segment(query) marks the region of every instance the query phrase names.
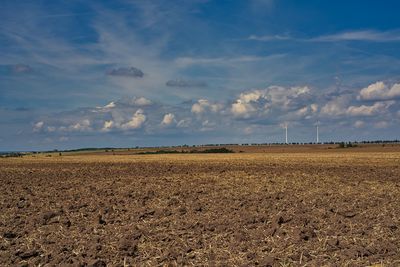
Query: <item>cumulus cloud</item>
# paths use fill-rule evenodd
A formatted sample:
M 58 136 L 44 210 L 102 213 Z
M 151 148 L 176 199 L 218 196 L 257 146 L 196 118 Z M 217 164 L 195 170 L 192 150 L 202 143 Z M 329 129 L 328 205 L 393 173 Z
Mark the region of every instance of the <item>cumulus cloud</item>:
M 296 114 L 300 116 L 304 116 L 308 114 L 310 110 L 310 107 L 306 106 L 296 111 Z
M 131 119 L 127 122 L 121 125 L 120 128 L 126 130 L 136 129 L 141 128 L 143 124 L 146 120 L 146 115 L 145 115 L 143 110 L 142 109 L 138 109 L 133 115 Z
M 152 104 L 154 103 L 150 100 L 144 97 L 134 97 L 130 98 L 125 98 L 120 100 L 116 102 L 117 105 L 120 104 L 134 106 L 138 107 L 142 107 L 147 106 Z
M 325 95 L 306 86 L 283 87 L 279 86 L 271 86 L 264 89 L 255 89 L 239 93 L 236 99 L 217 102 L 204 99 L 199 99 L 194 102 L 188 101 L 178 105 L 170 105 L 159 102 L 153 102 L 146 98 L 140 97 L 127 98 L 110 102 L 103 106 L 95 108 L 84 108 L 51 116 L 47 115 L 34 121 L 33 126 L 34 132 L 48 133 L 53 136 L 71 134 L 77 135 L 81 133 L 88 134 L 113 132 L 114 133 L 136 130 L 138 134 L 148 134 L 153 135 L 162 134 L 162 129 L 167 129 L 171 132 L 190 134 L 206 131 L 225 131 L 229 129 L 243 133 L 243 129 L 250 126 L 278 125 L 282 121 L 298 125 L 310 125 L 322 117 L 326 123 L 340 119 L 355 128 L 360 128 L 366 123 L 373 125 L 381 120 L 390 121 L 397 117 L 398 109 L 398 103 L 393 100 L 378 101 L 361 103 L 357 99 L 358 91 L 337 92 L 337 94 Z M 244 133 L 251 132 L 249 127 Z
M 153 104 L 151 103 L 153 102 L 148 99 L 143 97 L 139 97 L 137 98 L 133 98 L 131 101 L 131 103 L 137 106 L 145 106 Z
M 199 99 L 196 103 L 192 105 L 191 110 L 192 113 L 199 114 L 207 112 L 211 112 L 210 111 L 214 113 L 218 112 L 223 109 L 223 105 L 219 103 L 213 103 L 208 100 L 204 99 Z
M 103 129 L 102 127 L 101 131 L 106 132 L 111 130 L 114 125 L 114 122 L 111 120 L 107 121 L 105 121 L 103 125 Z
M 264 115 L 268 113 L 270 109 L 274 108 L 278 110 L 285 110 L 303 108 L 305 103 L 309 101 L 311 96 L 311 90 L 308 86 L 300 87 L 293 87 L 287 88 L 279 86 L 271 86 L 265 89 L 257 89 L 241 93 L 231 106 L 231 113 L 236 117 L 245 118 L 249 118 L 255 115 Z M 313 108 L 317 108 L 315 105 Z
M 165 114 L 161 123 L 161 125 L 167 126 L 171 125 L 176 122 L 175 117 L 175 115 L 171 113 L 167 113 L 169 114 Z
M 143 71 L 135 67 L 122 67 L 114 69 L 108 71 L 107 74 L 111 76 L 118 76 L 129 77 L 138 78 L 142 78 L 144 75 Z
M 40 122 L 35 123 L 33 127 L 33 131 L 35 132 L 39 132 L 43 127 L 44 126 L 44 122 L 42 121 L 38 121 Z
M 263 98 L 265 99 L 266 97 L 265 92 L 260 90 L 255 90 L 253 91 L 247 92 L 245 93 L 241 93 L 239 97 L 231 106 L 231 111 L 234 116 L 239 117 L 246 118 L 250 117 L 252 113 L 254 113 L 257 109 L 255 105 L 257 101 Z M 267 111 L 267 107 L 266 105 L 266 109 Z
M 166 86 L 173 87 L 206 87 L 207 85 L 205 82 L 201 81 L 195 81 L 176 79 L 178 80 L 170 80 L 166 82 Z
M 380 80 L 379 82 L 374 83 L 365 88 L 361 89 L 360 93 L 359 94 L 358 99 L 363 100 L 386 100 L 398 98 L 400 97 L 400 84 L 397 83 L 391 86 L 389 86 Z
M 71 125 L 66 129 L 69 131 L 90 131 L 91 129 L 90 124 L 91 126 L 91 123 L 89 119 L 83 119 L 81 121 Z
M 313 113 L 317 112 L 318 110 L 318 104 L 313 103 L 313 104 L 310 105 L 310 108 Z
M 379 114 L 386 112 L 389 107 L 395 103 L 394 101 L 385 101 L 377 102 L 372 105 L 351 105 L 353 97 L 349 94 L 345 94 L 347 95 L 342 95 L 337 97 L 332 100 L 327 102 L 321 109 L 321 114 L 328 117 L 349 116 L 371 116 Z
M 392 101 L 388 101 L 386 102 L 378 102 L 373 105 L 369 106 L 365 105 L 357 106 L 350 106 L 346 111 L 347 114 L 351 116 L 371 116 L 382 113 L 387 111 L 387 108 L 394 104 L 394 102 Z
M 232 112 L 234 116 L 239 117 L 247 118 L 251 115 L 249 114 L 255 111 L 255 110 L 250 104 L 246 103 L 244 103 L 239 99 L 234 103 L 232 104 L 231 111 Z
M 351 100 L 351 96 L 349 95 L 341 95 L 327 102 L 321 109 L 321 115 L 328 116 L 337 116 L 344 115 L 346 112 L 347 107 Z

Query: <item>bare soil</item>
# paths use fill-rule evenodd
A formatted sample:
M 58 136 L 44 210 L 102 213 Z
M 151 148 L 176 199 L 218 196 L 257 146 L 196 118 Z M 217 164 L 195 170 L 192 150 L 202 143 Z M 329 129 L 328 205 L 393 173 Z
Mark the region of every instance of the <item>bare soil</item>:
M 182 266 L 186 265 L 205 266 L 366 266 L 375 264 L 400 267 L 400 151 L 343 152 L 334 150 L 329 152 L 208 154 L 148 155 L 97 155 L 37 157 L 25 157 L 21 159 L 0 159 L 0 266 Z

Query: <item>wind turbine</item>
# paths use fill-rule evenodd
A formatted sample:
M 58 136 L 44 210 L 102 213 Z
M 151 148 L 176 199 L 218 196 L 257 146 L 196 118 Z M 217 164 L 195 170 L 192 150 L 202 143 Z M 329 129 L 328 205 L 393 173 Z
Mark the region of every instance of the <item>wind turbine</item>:
M 318 145 L 319 141 L 319 129 L 320 123 L 318 120 L 315 124 L 316 128 L 316 142 Z
M 285 129 L 285 144 L 288 144 L 288 124 L 289 123 L 285 122 L 281 124 L 281 127 Z

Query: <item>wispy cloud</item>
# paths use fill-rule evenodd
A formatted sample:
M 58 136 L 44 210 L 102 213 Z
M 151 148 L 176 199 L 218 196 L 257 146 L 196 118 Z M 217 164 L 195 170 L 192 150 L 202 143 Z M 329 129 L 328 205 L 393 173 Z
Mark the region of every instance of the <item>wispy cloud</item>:
M 354 30 L 352 31 L 345 31 L 337 33 L 329 34 L 306 38 L 304 37 L 297 37 L 286 34 L 266 35 L 250 35 L 246 40 L 261 41 L 265 42 L 276 41 L 286 41 L 309 42 L 329 42 L 352 41 L 380 42 L 395 42 L 400 41 L 400 31 L 398 30 L 385 31 L 369 30 Z
M 293 38 L 288 35 L 265 35 L 261 36 L 255 35 L 251 35 L 246 39 L 250 40 L 261 41 L 279 41 L 290 40 Z
M 232 57 L 217 57 L 213 58 L 187 57 L 180 57 L 175 60 L 175 64 L 176 62 L 179 67 L 185 67 L 191 65 L 221 65 L 228 64 L 245 63 L 262 61 L 274 59 L 279 58 L 281 58 L 285 56 L 285 54 L 273 54 L 275 55 L 265 56 L 261 56 L 247 55 Z
M 207 87 L 207 83 L 202 81 L 188 80 L 177 79 L 175 80 L 170 80 L 166 82 L 166 86 L 171 87 Z
M 314 38 L 311 38 L 310 41 L 328 42 L 345 41 L 360 41 L 383 42 L 393 42 L 400 41 L 400 31 L 396 30 L 397 31 L 387 31 L 365 30 L 360 31 L 349 31 L 338 33 L 326 35 L 322 35 Z

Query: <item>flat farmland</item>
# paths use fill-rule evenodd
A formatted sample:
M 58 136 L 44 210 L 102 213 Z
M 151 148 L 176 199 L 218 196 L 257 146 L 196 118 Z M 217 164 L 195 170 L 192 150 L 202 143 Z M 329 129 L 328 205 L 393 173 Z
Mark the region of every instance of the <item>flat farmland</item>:
M 314 151 L 259 153 L 138 155 L 60 155 L 0 159 L 0 266 L 229 266 L 400 266 L 400 150 L 393 148 L 389 150 L 375 148 Z

